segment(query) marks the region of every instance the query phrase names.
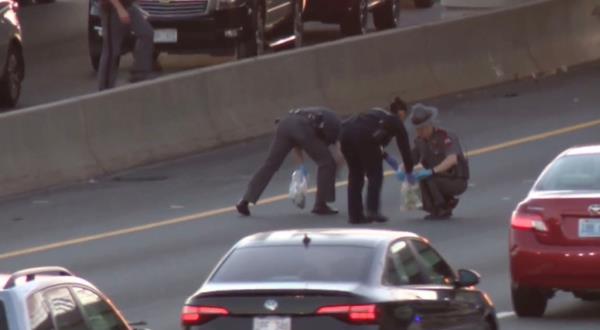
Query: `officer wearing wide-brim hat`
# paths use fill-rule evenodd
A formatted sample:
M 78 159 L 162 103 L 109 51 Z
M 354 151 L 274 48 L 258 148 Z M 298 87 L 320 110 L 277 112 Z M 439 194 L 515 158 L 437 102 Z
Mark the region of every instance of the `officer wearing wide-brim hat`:
M 415 175 L 420 181 L 423 209 L 430 214 L 425 219 L 446 219 L 451 217 L 453 208 L 455 208 L 458 202 L 457 196 L 465 192 L 468 186 L 469 172 L 468 162 L 461 147 L 458 137 L 454 134 L 436 126 L 435 121 L 438 114 L 437 108 L 416 104 L 413 108 L 409 120 L 416 130 L 417 135 L 413 152 L 413 160 L 422 167 Z

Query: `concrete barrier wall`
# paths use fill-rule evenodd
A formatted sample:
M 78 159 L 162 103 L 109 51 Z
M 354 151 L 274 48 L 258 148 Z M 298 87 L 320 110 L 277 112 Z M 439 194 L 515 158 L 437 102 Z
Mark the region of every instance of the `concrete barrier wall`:
M 592 14 L 599 11 L 600 0 L 546 0 L 468 18 L 343 40 L 287 53 L 271 55 L 238 63 L 192 71 L 104 93 L 0 116 L 0 144 L 4 161 L 0 163 L 0 195 L 8 195 L 81 180 L 141 165 L 186 155 L 210 148 L 258 136 L 273 131 L 273 121 L 293 107 L 320 104 L 331 107 L 341 114 L 350 114 L 374 105 L 383 105 L 396 94 L 413 101 L 543 74 L 550 74 L 567 67 L 598 59 L 600 55 L 600 18 Z

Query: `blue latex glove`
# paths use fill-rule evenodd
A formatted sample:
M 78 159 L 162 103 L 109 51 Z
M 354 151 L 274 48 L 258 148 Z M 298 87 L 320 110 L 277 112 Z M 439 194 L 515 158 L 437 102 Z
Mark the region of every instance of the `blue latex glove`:
M 386 154 L 384 155 L 384 159 L 389 166 L 393 168 L 392 169 L 396 170 L 399 168 L 399 164 L 396 159 Z
M 404 171 L 400 170 L 397 170 L 395 176 L 396 174 L 396 178 L 400 181 L 404 181 L 406 178 L 406 173 Z
M 433 175 L 433 173 L 431 169 L 424 169 L 417 171 L 415 174 L 416 179 L 418 180 L 422 180 L 427 178 Z
M 406 175 L 406 181 L 411 185 L 412 185 L 416 184 L 417 180 L 415 176 L 411 173 L 407 174 Z
M 308 176 L 308 172 L 304 164 L 301 164 L 298 168 L 299 172 L 300 170 L 301 172 L 304 176 Z

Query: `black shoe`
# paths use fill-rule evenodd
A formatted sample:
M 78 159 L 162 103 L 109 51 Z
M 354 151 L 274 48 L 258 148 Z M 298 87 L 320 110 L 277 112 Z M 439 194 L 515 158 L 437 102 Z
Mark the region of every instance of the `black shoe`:
M 318 204 L 320 205 L 315 205 L 312 211 L 313 214 L 322 215 L 334 215 L 339 213 L 340 212 L 336 209 L 331 207 L 326 204 Z
M 451 218 L 452 216 L 452 211 L 450 210 L 440 210 L 442 211 L 432 213 L 424 217 L 425 220 L 446 220 Z
M 368 221 L 373 222 L 384 223 L 388 221 L 388 219 L 387 217 L 382 215 L 383 214 L 376 213 L 371 214 L 367 215 L 367 220 L 370 220 Z
M 249 206 L 249 202 L 245 200 L 240 200 L 240 203 L 239 201 L 237 205 L 236 203 L 236 208 L 239 213 L 244 216 L 250 216 Z
M 459 199 L 454 197 L 451 197 L 447 202 L 447 208 L 450 210 L 455 209 L 459 202 Z

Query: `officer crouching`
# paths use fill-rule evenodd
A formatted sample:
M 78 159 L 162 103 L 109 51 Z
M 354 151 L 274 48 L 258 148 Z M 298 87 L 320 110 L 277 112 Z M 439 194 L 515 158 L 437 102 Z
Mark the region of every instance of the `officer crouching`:
M 417 135 L 413 152 L 413 160 L 418 164 L 415 176 L 419 179 L 423 205 L 423 209 L 430 214 L 424 219 L 449 219 L 452 215 L 452 210 L 458 205 L 458 196 L 465 192 L 468 186 L 469 172 L 469 166 L 457 136 L 453 133 L 435 126 L 434 122 L 438 113 L 436 108 L 417 105 L 413 109 L 410 120 L 415 127 Z

